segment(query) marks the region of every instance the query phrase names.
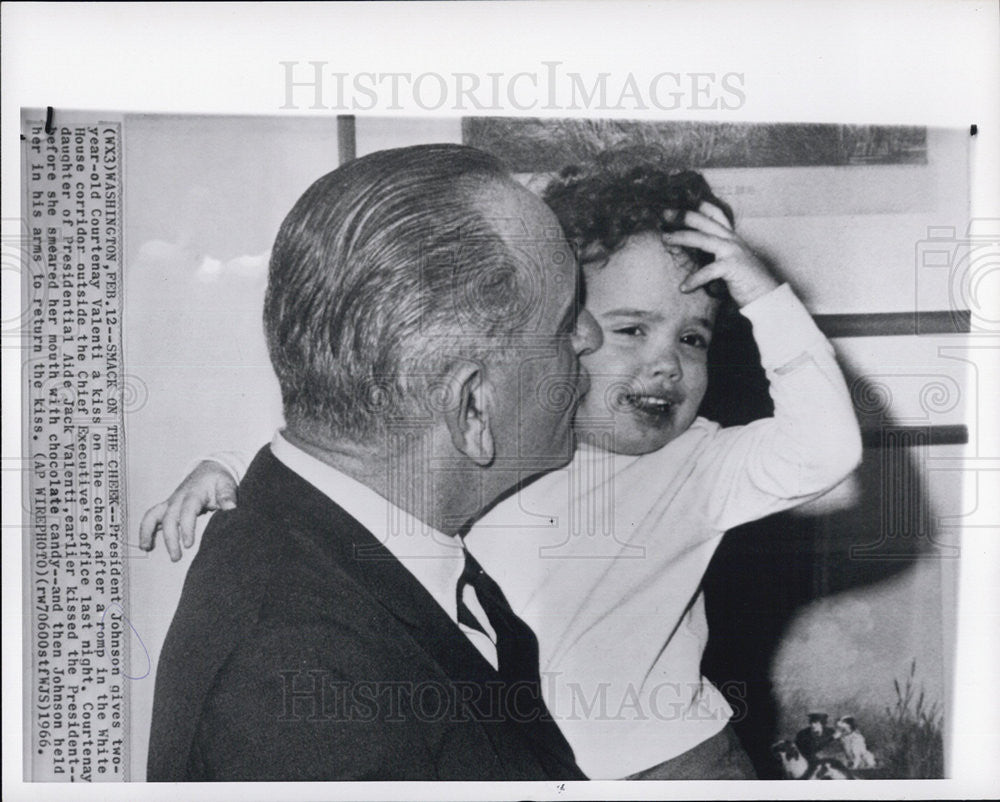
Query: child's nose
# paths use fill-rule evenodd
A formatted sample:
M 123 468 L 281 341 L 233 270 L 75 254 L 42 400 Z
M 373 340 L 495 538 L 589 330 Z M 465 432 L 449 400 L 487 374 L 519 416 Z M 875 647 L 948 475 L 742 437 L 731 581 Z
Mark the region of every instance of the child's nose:
M 673 348 L 664 348 L 658 354 L 653 366 L 653 376 L 656 378 L 665 378 L 673 382 L 679 381 L 683 375 L 681 364 L 677 351 Z

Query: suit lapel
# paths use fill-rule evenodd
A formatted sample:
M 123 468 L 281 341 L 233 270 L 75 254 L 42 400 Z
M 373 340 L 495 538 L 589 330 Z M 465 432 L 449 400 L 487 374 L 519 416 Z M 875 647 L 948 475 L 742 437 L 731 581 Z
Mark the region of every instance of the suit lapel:
M 455 639 L 455 625 L 424 587 L 382 543 L 345 510 L 274 457 L 266 446 L 253 461 L 239 490 L 241 501 L 256 508 L 261 515 L 279 519 L 283 525 L 321 537 L 325 546 L 333 551 L 339 567 L 366 590 L 395 617 L 412 629 L 438 636 L 432 640 Z M 462 665 L 476 662 L 471 660 L 472 653 L 485 663 L 478 651 L 463 637 L 471 653 L 463 655 Z
M 280 520 L 282 525 L 322 535 L 325 545 L 334 551 L 337 564 L 407 628 L 413 640 L 441 669 L 450 680 L 484 690 L 476 706 L 487 720 L 500 726 L 483 726 L 501 762 L 507 766 L 519 766 L 517 731 L 555 759 L 555 777 L 561 773 L 569 778 L 582 777 L 573 763 L 572 753 L 555 724 L 542 722 L 535 726 L 518 726 L 504 720 L 504 708 L 498 709 L 501 680 L 498 674 L 421 584 L 383 544 L 345 510 L 274 457 L 268 446 L 258 453 L 239 488 L 240 502 L 254 507 L 262 515 Z

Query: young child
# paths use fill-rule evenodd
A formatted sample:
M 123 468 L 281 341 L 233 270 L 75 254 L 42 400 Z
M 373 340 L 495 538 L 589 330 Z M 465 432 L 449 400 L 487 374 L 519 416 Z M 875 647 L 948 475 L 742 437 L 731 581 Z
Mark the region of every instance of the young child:
M 586 306 L 603 330 L 604 346 L 580 359 L 591 375 L 591 388 L 574 418 L 578 447 L 571 465 L 530 482 L 479 520 L 466 537 L 467 547 L 501 586 L 511 605 L 538 635 L 544 699 L 575 752 L 578 765 L 590 778 L 750 778 L 754 771 L 728 723 L 734 710 L 699 670 L 708 635 L 701 581 L 713 553 L 727 529 L 812 500 L 845 479 L 860 459 L 860 437 L 849 395 L 830 345 L 787 285 L 779 285 L 733 229 L 730 208 L 716 198 L 701 175 L 607 159 L 564 171 L 543 194 L 577 248 L 585 278 Z M 774 417 L 726 429 L 697 415 L 708 383 L 708 352 L 716 319 L 729 296 L 751 322 L 774 404 Z M 234 505 L 235 479 L 220 463 L 206 461 L 163 503 L 148 511 L 140 537 L 147 548 L 160 521 L 171 556 L 180 557 L 178 540 L 193 546 L 194 518 L 199 511 Z

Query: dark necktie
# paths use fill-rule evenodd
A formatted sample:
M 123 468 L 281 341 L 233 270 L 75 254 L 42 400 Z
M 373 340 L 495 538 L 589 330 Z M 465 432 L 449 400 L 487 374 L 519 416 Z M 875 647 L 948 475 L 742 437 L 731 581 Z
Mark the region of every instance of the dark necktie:
M 461 624 L 485 633 L 481 624 L 462 599 L 465 585 L 471 585 L 496 635 L 498 674 L 508 687 L 520 687 L 528 692 L 509 700 L 506 709 L 506 718 L 513 723 L 527 726 L 531 739 L 540 741 L 559 761 L 551 769 L 557 776 L 584 779 L 575 763 L 572 750 L 553 720 L 541 694 L 538 642 L 531 628 L 514 613 L 497 583 L 487 575 L 475 559 L 464 548 L 465 566 L 457 585 L 457 605 L 458 619 Z
M 463 600 L 463 592 L 466 585 L 471 585 L 495 633 L 499 673 L 502 679 L 511 683 L 525 682 L 540 686 L 538 642 L 532 630 L 515 614 L 496 582 L 487 575 L 472 555 L 465 551 L 465 567 L 457 585 L 457 601 L 458 619 L 460 623 L 481 632 L 486 632 Z

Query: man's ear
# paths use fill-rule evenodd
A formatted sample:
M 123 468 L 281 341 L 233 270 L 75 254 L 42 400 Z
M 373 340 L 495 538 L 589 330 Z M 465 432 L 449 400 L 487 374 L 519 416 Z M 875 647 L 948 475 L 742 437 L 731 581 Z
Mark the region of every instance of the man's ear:
M 445 413 L 447 425 L 454 447 L 484 468 L 493 461 L 495 454 L 491 414 L 493 407 L 492 386 L 477 363 L 463 362 L 448 371 L 450 385 L 457 394 L 456 403 L 450 405 Z

